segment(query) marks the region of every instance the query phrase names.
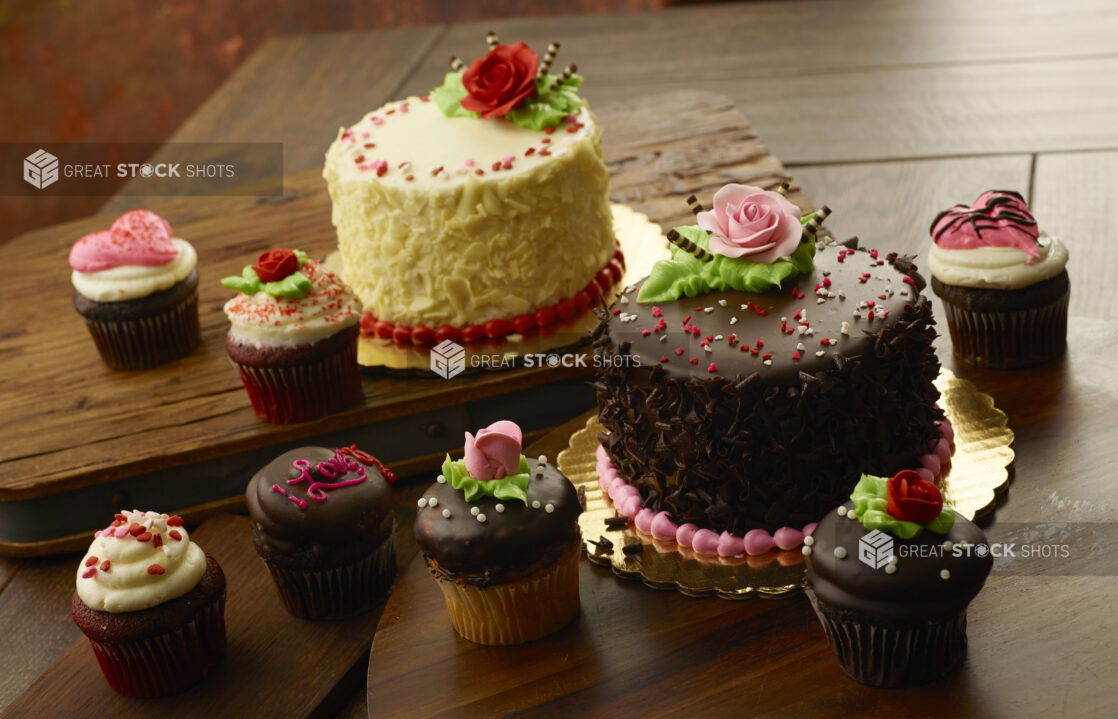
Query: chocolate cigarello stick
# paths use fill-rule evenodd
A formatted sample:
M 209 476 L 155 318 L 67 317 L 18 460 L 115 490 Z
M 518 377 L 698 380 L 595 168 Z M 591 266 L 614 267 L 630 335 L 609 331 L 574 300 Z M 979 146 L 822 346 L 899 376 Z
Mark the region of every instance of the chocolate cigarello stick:
M 779 194 L 783 196 L 787 196 L 791 185 L 787 182 L 782 182 L 780 186 L 776 190 Z
M 714 256 L 688 239 L 680 235 L 676 230 L 672 229 L 667 234 L 667 239 L 674 244 L 703 262 L 708 262 L 713 261 Z
M 577 70 L 577 65 L 572 63 L 572 64 L 566 67 L 563 72 L 552 84 L 549 89 L 553 91 L 562 86 Z
M 693 214 L 697 215 L 705 209 L 703 207 L 695 195 L 691 195 L 686 200 Z
M 452 70 L 456 72 L 463 70 L 465 66 L 464 62 L 456 56 L 451 56 L 449 63 Z
M 495 48 L 499 45 L 499 37 L 494 31 L 489 31 L 486 36 L 486 41 L 488 45 L 489 50 L 493 50 Z
M 553 62 L 560 47 L 559 42 L 553 42 L 548 45 L 547 51 L 538 69 L 537 77 L 543 77 L 548 73 Z
M 825 220 L 832 212 L 828 206 L 823 205 L 812 217 L 804 227 L 804 237 L 815 237 L 822 224 Z

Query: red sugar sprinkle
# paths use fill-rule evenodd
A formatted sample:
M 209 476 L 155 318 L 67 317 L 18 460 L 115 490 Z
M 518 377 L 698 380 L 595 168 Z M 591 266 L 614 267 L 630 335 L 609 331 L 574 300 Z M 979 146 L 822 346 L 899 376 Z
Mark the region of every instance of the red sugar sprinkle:
M 696 326 L 692 326 L 691 330 L 693 335 L 695 336 L 699 336 L 700 334 L 700 329 Z
M 359 164 L 360 163 L 364 163 L 365 159 L 364 153 L 354 158 L 354 162 Z
M 147 573 L 153 575 L 161 575 L 165 573 L 165 569 L 160 565 L 156 564 L 152 564 L 147 567 Z
M 547 149 L 544 149 L 540 150 L 539 155 L 544 156 L 550 156 L 552 153 Z
M 661 363 L 665 363 L 669 361 L 669 360 L 668 356 L 664 355 L 665 356 L 661 356 L 660 361 Z
M 613 310 L 613 315 L 616 316 L 620 315 L 621 313 L 621 309 L 618 308 Z
M 823 281 L 823 286 L 826 287 L 830 287 L 832 283 L 829 277 L 825 277 Z
M 692 315 L 688 314 L 683 320 L 683 324 L 686 325 L 691 321 Z
M 410 174 L 409 174 L 405 176 L 405 180 L 408 181 L 413 181 L 414 179 L 414 175 Z
M 375 148 L 376 147 L 375 143 L 366 143 L 362 146 L 367 149 Z
M 797 310 L 793 316 L 794 319 L 799 320 L 801 317 L 802 312 L 801 310 Z
M 757 339 L 755 343 L 755 345 L 759 348 L 764 347 L 764 343 L 761 339 Z
M 181 533 L 176 530 L 171 529 L 168 533 L 169 536 L 176 541 L 181 541 L 182 537 Z
M 651 334 L 651 330 L 647 329 L 643 329 L 645 330 L 642 330 L 642 336 L 648 336 Z
M 391 109 L 385 112 L 386 115 L 390 115 L 395 113 L 396 111 L 395 109 Z
M 442 166 L 438 166 L 431 171 L 432 176 L 436 176 L 445 168 Z
M 684 348 L 680 347 L 675 349 L 675 354 L 678 356 L 682 356 L 685 352 Z
M 549 144 L 551 141 L 551 139 L 545 137 L 540 140 L 541 144 Z
M 429 102 L 430 100 L 429 96 L 425 95 L 424 96 L 420 96 L 420 100 L 423 102 Z
M 124 522 L 126 519 L 124 515 L 119 513 L 115 513 L 117 514 L 114 514 L 114 518 L 119 522 Z
M 163 543 L 162 535 L 156 533 L 153 537 L 153 546 L 156 548 L 162 547 Z
M 153 536 L 151 532 L 146 531 L 136 536 L 136 540 L 140 542 L 146 542 L 151 540 Z
M 875 249 L 871 250 L 870 250 L 869 254 L 871 258 L 876 259 L 878 258 L 878 251 Z
M 757 356 L 759 355 L 759 351 L 758 349 L 754 347 L 755 348 L 750 348 L 750 352 L 753 356 Z
M 501 169 L 501 163 L 500 161 L 496 161 L 492 163 L 491 168 L 493 171 L 497 171 Z
M 703 311 L 703 307 L 699 306 L 695 308 L 696 313 L 697 312 L 699 312 Z
M 717 371 L 717 367 L 715 363 L 711 362 L 707 369 L 708 372 L 712 373 Z
M 529 156 L 535 153 L 535 149 L 534 147 L 530 147 L 525 151 L 525 156 Z
M 820 344 L 824 346 L 829 346 L 830 342 L 829 338 L 823 338 L 820 340 Z
M 910 276 L 906 275 L 902 276 L 902 281 L 910 285 L 915 286 L 915 284 L 913 280 Z
M 378 177 L 382 177 L 386 174 L 387 170 L 387 165 L 382 165 L 377 168 L 376 173 Z
M 174 527 L 183 526 L 184 522 L 181 516 L 175 515 L 169 517 L 166 522 L 167 526 Z
M 85 565 L 87 567 L 92 566 L 98 562 L 98 558 L 95 556 L 91 556 L 86 560 Z
M 556 127 L 552 126 L 545 129 L 544 132 L 549 135 L 555 132 Z
M 772 354 L 770 353 L 766 353 L 760 356 L 764 360 L 770 359 L 772 358 Z
M 705 339 L 709 342 L 709 341 L 713 341 L 714 338 L 713 335 L 707 335 Z
M 868 300 L 866 303 L 867 307 L 871 308 L 875 306 L 875 301 L 873 300 Z
M 131 523 L 129 530 L 129 535 L 136 536 L 146 531 L 142 525 L 135 523 Z
M 878 299 L 882 300 L 886 300 L 887 298 L 887 296 L 883 294 L 882 294 L 878 296 Z
M 513 162 L 510 161 L 506 162 L 501 165 L 502 169 L 509 170 L 512 168 L 512 163 Z
M 692 358 L 688 361 L 693 365 L 697 365 L 698 363 L 698 358 Z
M 93 576 L 97 571 L 97 567 L 91 567 L 85 570 L 84 570 L 82 574 L 82 578 L 89 578 Z
M 101 563 L 100 568 L 101 571 L 106 572 L 110 570 L 111 564 L 110 560 L 106 559 Z
M 662 309 L 658 306 L 652 306 L 651 311 L 652 316 L 657 318 L 662 317 Z
M 792 359 L 795 360 L 799 360 L 801 357 L 801 353 L 797 350 L 795 350 L 792 355 Z
M 474 170 L 474 173 L 479 176 L 480 176 L 484 174 L 484 170 L 478 168 Z

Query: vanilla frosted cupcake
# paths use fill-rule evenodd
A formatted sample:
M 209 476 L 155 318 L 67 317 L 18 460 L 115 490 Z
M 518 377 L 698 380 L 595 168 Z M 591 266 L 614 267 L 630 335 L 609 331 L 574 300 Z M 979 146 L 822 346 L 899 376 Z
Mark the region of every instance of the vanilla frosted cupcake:
M 112 524 L 99 531 L 78 568 L 70 612 L 76 624 L 88 638 L 110 687 L 124 695 L 140 697 L 154 697 L 177 693 L 201 681 L 224 655 L 226 646 L 224 611 L 226 582 L 219 564 L 191 541 L 179 517 L 135 510 L 117 514 Z
M 226 351 L 238 370 L 257 416 L 274 423 L 305 422 L 337 411 L 353 403 L 361 393 L 356 348 L 362 305 L 350 288 L 336 276 L 298 250 L 278 249 L 261 254 L 255 264 L 245 267 L 240 277 L 225 277 L 221 284 L 242 293 L 225 303 L 224 310 L 232 325 L 226 337 Z
M 153 367 L 190 354 L 200 341 L 197 301 L 198 274 L 196 251 L 185 239 L 173 238 L 170 223 L 148 210 L 134 210 L 121 215 L 110 228 L 83 236 L 71 249 L 69 259 L 75 291 L 74 306 L 83 317 L 105 363 L 113 369 L 132 370 Z
M 1041 231 L 1020 194 L 1009 191 L 989 191 L 981 195 L 972 206 L 957 205 L 937 215 L 931 227 L 933 242 L 929 255 L 933 291 L 943 300 L 955 353 L 973 366 L 1002 369 L 1026 367 L 1060 356 L 1066 348 L 1066 331 L 1070 284 L 1066 267 L 1068 251 L 1061 241 Z

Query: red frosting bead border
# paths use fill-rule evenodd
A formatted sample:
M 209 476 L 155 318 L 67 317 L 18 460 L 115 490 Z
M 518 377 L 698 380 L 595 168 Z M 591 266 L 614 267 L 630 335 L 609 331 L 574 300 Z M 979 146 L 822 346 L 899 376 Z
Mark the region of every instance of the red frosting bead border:
M 492 319 L 480 325 L 474 324 L 459 328 L 447 324 L 435 329 L 422 325 L 411 327 L 378 319 L 369 311 L 363 312 L 360 322 L 361 335 L 384 339 L 391 339 L 397 344 L 430 345 L 448 340 L 472 342 L 484 339 L 496 339 L 512 334 L 522 334 L 579 316 L 595 305 L 606 291 L 621 280 L 625 266 L 624 256 L 619 246 L 614 255 L 596 274 L 583 289 L 572 297 L 560 299 L 556 304 L 539 308 L 532 313 L 519 315 L 511 320 L 501 319 Z

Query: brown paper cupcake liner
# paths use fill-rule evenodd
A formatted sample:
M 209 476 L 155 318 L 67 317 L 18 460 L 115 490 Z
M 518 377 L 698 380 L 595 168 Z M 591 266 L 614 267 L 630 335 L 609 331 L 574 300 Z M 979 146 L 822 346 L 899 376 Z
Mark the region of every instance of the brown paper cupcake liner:
M 372 553 L 360 561 L 340 567 L 314 571 L 278 567 L 266 562 L 282 604 L 289 613 L 302 619 L 327 620 L 346 618 L 369 610 L 389 593 L 396 577 L 395 524 L 387 539 Z
M 1057 301 L 1049 305 L 1018 311 L 1005 311 L 985 313 L 969 311 L 944 300 L 944 305 L 948 327 L 955 354 L 968 363 L 976 367 L 996 369 L 1012 369 L 1028 367 L 1061 356 L 1066 349 L 1067 319 L 1070 290 Z
M 201 341 L 196 290 L 182 301 L 165 311 L 148 317 L 133 319 L 101 320 L 90 317 L 84 318 L 96 346 L 104 362 L 112 369 L 125 371 L 151 368 L 189 355 Z
M 360 379 L 356 356 L 356 333 L 353 341 L 340 347 L 338 351 L 304 364 L 272 367 L 256 367 L 231 361 L 237 367 L 255 413 L 266 421 L 279 424 L 306 422 L 339 411 L 352 404 L 360 395 Z
M 957 613 L 929 620 L 916 626 L 895 626 L 875 622 L 872 618 L 852 612 L 831 607 L 819 601 L 815 593 L 808 587 L 807 594 L 822 624 L 831 647 L 843 671 L 854 680 L 870 686 L 892 688 L 914 686 L 931 682 L 945 675 L 961 662 L 967 650 L 966 623 L 966 608 Z
M 508 645 L 524 643 L 552 633 L 568 623 L 577 614 L 579 607 L 578 573 L 579 551 L 576 544 L 574 549 L 567 549 L 555 564 L 529 577 L 512 582 L 481 588 L 447 579 L 436 578 L 443 593 L 454 629 L 464 638 L 483 645 Z
M 203 609 L 187 624 L 172 631 L 145 639 L 125 642 L 101 642 L 89 640 L 106 680 L 114 690 L 127 696 L 148 698 L 165 696 L 181 692 L 198 683 L 212 670 L 226 652 L 226 636 L 224 620 L 225 592 L 219 598 Z

